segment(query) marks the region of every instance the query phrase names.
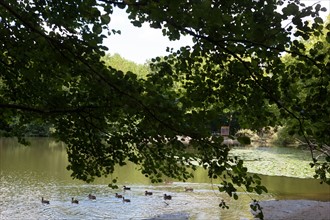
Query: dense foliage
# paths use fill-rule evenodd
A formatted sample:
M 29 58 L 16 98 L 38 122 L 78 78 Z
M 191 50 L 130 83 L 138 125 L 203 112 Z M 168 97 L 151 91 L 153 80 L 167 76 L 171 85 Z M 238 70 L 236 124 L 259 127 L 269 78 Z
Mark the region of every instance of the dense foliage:
M 236 186 L 242 187 L 247 191 L 261 193 L 266 190 L 260 185 L 259 177 L 248 175 L 241 159 L 228 157 L 229 147 L 221 145 L 222 137 L 211 137 L 211 124 L 222 117 L 235 118 L 244 128 L 259 129 L 265 126 L 286 122 L 292 123 L 292 132 L 304 135 L 311 149 L 326 152 L 330 142 L 329 131 L 329 55 L 327 51 L 330 40 L 330 25 L 326 26 L 317 13 L 326 9 L 317 4 L 312 7 L 306 7 L 297 0 L 278 1 L 268 0 L 189 1 L 145 0 L 135 1 L 85 0 L 60 1 L 36 0 L 32 1 L 0 0 L 0 108 L 0 127 L 15 136 L 20 136 L 20 127 L 37 120 L 41 120 L 55 127 L 57 138 L 66 143 L 73 177 L 91 182 L 95 177 L 112 173 L 115 164 L 124 165 L 127 160 L 141 165 L 141 172 L 156 182 L 167 176 L 183 180 L 191 176 L 187 168 L 195 168 L 197 164 L 208 169 L 210 177 L 222 179 L 220 189 L 237 199 Z M 103 39 L 120 31 L 110 29 L 112 11 L 117 7 L 126 10 L 134 26 L 140 26 L 144 22 L 149 22 L 152 28 L 160 28 L 169 39 L 179 39 L 182 34 L 193 36 L 194 45 L 180 48 L 177 52 L 169 49 L 170 55 L 162 58 L 155 58 L 151 64 L 150 74 L 145 77 L 139 77 L 132 71 L 124 72 L 106 64 L 102 59 L 107 49 L 102 43 Z M 318 177 L 329 184 L 329 154 L 326 162 L 320 163 L 312 154 L 312 162 L 316 169 Z M 191 137 L 189 146 L 182 143 L 180 137 Z M 285 20 L 288 24 L 283 26 Z
M 137 75 L 137 78 L 145 78 L 150 71 L 148 64 L 143 64 L 145 65 L 139 64 L 137 64 L 132 61 L 127 60 L 123 58 L 118 54 L 110 55 L 112 54 L 106 54 L 102 59 L 103 60 L 106 66 L 111 66 L 111 67 L 121 71 L 124 73 L 131 72 Z

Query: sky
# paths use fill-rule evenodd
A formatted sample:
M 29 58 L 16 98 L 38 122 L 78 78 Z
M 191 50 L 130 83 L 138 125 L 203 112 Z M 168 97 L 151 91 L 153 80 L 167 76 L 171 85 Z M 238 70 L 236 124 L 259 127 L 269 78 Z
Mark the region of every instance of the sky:
M 139 64 L 143 64 L 147 61 L 157 56 L 163 56 L 168 54 L 166 51 L 166 47 L 174 48 L 175 49 L 179 49 L 181 46 L 192 45 L 191 37 L 183 37 L 178 41 L 169 41 L 168 38 L 163 36 L 160 29 L 154 29 L 150 28 L 148 24 L 144 24 L 141 28 L 134 27 L 128 19 L 125 11 L 120 9 L 116 8 L 112 16 L 111 15 L 110 29 L 121 30 L 121 35 L 117 34 L 109 36 L 104 42 L 104 45 L 108 47 L 109 49 L 108 53 L 113 54 L 118 53 L 124 58 Z M 323 6 L 327 8 L 327 12 L 321 14 L 321 16 L 325 18 L 330 12 L 330 0 L 300 0 L 307 6 L 311 5 L 317 2 Z
M 113 15 L 111 16 L 110 29 L 116 29 L 121 30 L 121 35 L 112 35 L 104 41 L 104 45 L 108 47 L 110 54 L 118 53 L 119 54 L 126 59 L 142 64 L 146 61 L 161 55 L 166 55 L 166 47 L 171 47 L 178 49 L 182 46 L 187 45 L 192 45 L 192 40 L 188 37 L 182 37 L 180 41 L 169 41 L 168 38 L 162 35 L 161 29 L 156 29 L 150 28 L 148 24 L 145 23 L 141 28 L 135 27 L 129 22 L 125 10 L 115 9 Z

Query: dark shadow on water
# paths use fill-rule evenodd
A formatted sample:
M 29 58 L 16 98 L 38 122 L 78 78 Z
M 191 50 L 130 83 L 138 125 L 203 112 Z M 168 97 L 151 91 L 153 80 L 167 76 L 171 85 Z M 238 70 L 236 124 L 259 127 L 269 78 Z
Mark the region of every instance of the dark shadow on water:
M 168 213 L 170 214 L 165 214 L 159 215 L 151 218 L 143 219 L 146 220 L 188 220 L 189 218 L 189 214 L 187 213 Z

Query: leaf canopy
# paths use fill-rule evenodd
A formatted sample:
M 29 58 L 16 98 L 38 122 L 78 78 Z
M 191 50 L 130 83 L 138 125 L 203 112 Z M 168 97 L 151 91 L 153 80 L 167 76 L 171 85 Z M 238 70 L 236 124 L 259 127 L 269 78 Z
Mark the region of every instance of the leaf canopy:
M 222 144 L 223 138 L 211 137 L 211 123 L 224 116 L 230 119 L 234 115 L 242 127 L 257 129 L 292 121 L 293 132 L 305 135 L 309 145 L 325 152 L 329 143 L 329 70 L 329 23 L 325 24 L 317 15 L 323 9 L 318 5 L 299 9 L 304 6 L 298 0 L 276 1 L 230 0 L 226 1 L 150 0 L 132 1 L 87 0 L 57 1 L 40 0 L 30 1 L 0 0 L 0 108 L 1 129 L 13 136 L 21 137 L 22 126 L 40 119 L 52 125 L 57 139 L 66 143 L 72 177 L 89 182 L 99 176 L 112 174 L 115 164 L 124 165 L 129 161 L 141 165 L 141 172 L 156 182 L 160 182 L 164 176 L 185 180 L 192 175 L 189 168 L 196 169 L 197 164 L 207 168 L 211 178 L 223 179 L 221 190 L 236 198 L 236 186 L 244 186 L 248 192 L 261 193 L 265 190 L 255 176 L 249 176 L 240 158 L 233 158 L 228 155 L 230 149 Z M 115 7 L 126 10 L 133 25 L 139 26 L 148 21 L 151 27 L 160 29 L 171 40 L 179 39 L 182 34 L 193 36 L 194 45 L 181 48 L 165 57 L 155 59 L 150 65 L 150 73 L 140 78 L 138 73 L 107 65 L 103 58 L 107 49 L 103 44 L 103 38 L 120 31 L 110 29 L 111 15 Z M 329 184 L 329 162 L 320 163 L 313 157 L 313 165 L 317 165 L 317 176 Z M 283 27 L 282 22 L 289 19 L 289 25 Z M 309 23 L 303 20 L 307 17 L 314 17 Z M 276 9 L 282 5 L 282 12 Z M 318 146 L 312 145 L 310 139 Z

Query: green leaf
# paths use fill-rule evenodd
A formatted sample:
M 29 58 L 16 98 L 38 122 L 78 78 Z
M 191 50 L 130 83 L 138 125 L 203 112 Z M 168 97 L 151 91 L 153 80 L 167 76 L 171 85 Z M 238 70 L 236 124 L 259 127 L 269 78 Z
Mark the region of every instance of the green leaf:
M 326 37 L 327 43 L 330 43 L 330 32 L 327 32 Z
M 308 135 L 312 135 L 313 133 L 313 132 L 310 128 L 306 130 L 306 132 Z
M 325 12 L 327 11 L 327 8 L 323 7 L 320 9 L 320 11 Z
M 102 26 L 100 24 L 96 23 L 97 24 L 94 24 L 93 28 L 93 32 L 96 34 L 101 34 L 102 32 Z
M 157 22 L 153 22 L 155 23 L 151 23 L 150 26 L 151 28 L 160 29 L 161 28 L 161 24 Z
M 142 23 L 139 21 L 134 21 L 130 22 L 135 26 L 138 27 L 142 27 Z
M 122 3 L 117 3 L 116 6 L 121 9 L 125 9 L 126 5 L 124 2 Z
M 319 24 L 323 24 L 323 19 L 320 17 L 316 17 L 315 19 L 314 17 L 314 22 Z
M 251 139 L 249 137 L 245 136 L 240 136 L 242 137 L 238 137 L 237 140 L 240 144 L 245 145 L 250 145 L 251 143 Z
M 288 5 L 288 6 L 283 8 L 282 11 L 285 15 L 294 15 L 298 13 L 299 12 L 299 8 L 295 3 L 291 3 L 289 4 Z
M 109 24 L 111 19 L 109 15 L 105 14 L 101 16 L 101 23 L 104 24 Z

